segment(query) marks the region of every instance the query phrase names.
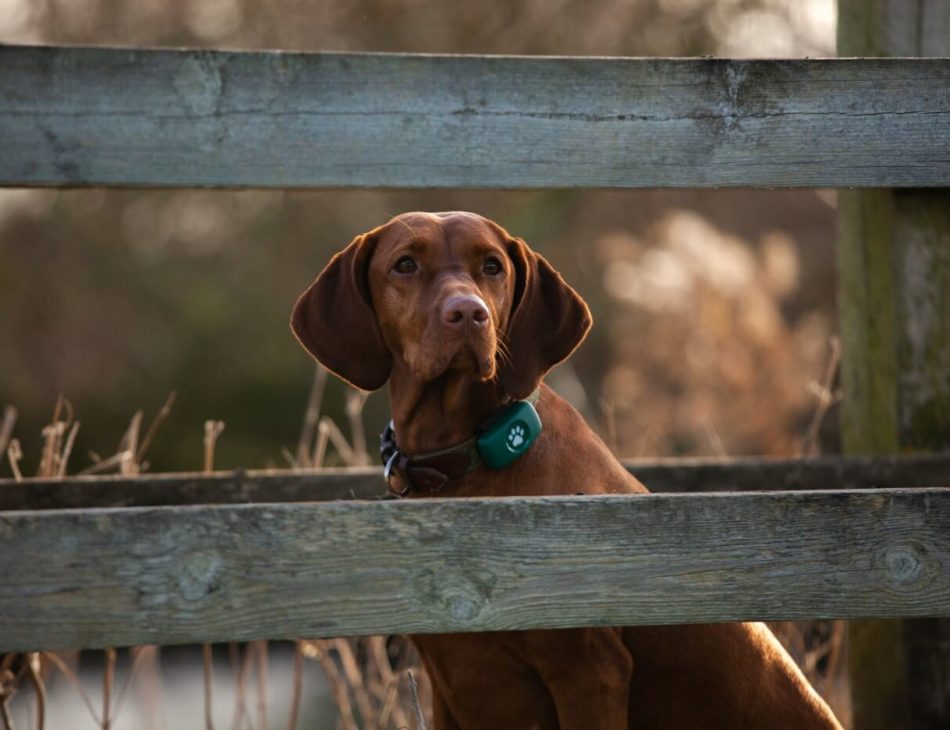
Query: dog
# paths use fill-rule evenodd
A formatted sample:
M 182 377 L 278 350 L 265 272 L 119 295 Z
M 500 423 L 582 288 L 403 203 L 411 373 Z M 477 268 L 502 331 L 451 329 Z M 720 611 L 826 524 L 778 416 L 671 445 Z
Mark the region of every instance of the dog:
M 492 220 L 467 212 L 430 213 L 405 213 L 355 239 L 334 257 L 295 304 L 290 327 L 304 348 L 328 369 L 361 390 L 373 391 L 389 384 L 393 424 L 383 439 L 386 479 L 392 492 L 407 498 L 533 496 L 576 493 L 639 494 L 648 490 L 627 471 L 574 409 L 542 382 L 547 372 L 577 349 L 593 323 L 585 302 L 544 258 Z M 770 631 L 760 623 L 599 628 L 411 636 L 432 683 L 435 730 L 620 730 L 628 728 L 819 729 L 842 727 Z M 516 443 L 521 452 L 506 456 L 494 433 L 512 422 L 507 448 Z M 489 466 L 500 448 L 502 463 Z

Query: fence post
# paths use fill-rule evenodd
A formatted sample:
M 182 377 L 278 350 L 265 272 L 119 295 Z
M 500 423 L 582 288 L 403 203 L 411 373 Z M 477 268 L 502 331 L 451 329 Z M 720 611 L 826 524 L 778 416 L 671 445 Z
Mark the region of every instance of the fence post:
M 887 453 L 947 449 L 950 444 L 950 189 L 922 190 L 881 190 L 840 190 L 838 247 L 840 332 L 843 342 L 842 379 L 843 385 L 842 434 L 845 453 Z M 950 619 L 918 619 L 898 621 L 870 620 L 852 621 L 849 627 L 849 667 L 855 730 L 950 728 Z M 839 0 L 838 56 L 950 56 L 950 4 L 944 0 Z

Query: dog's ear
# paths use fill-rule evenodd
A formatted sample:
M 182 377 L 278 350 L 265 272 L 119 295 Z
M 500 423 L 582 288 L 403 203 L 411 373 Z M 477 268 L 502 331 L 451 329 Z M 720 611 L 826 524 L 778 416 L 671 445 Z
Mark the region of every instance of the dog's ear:
M 298 299 L 292 313 L 291 326 L 293 333 L 306 350 L 326 368 L 358 388 L 369 391 L 379 389 L 389 377 L 392 365 L 392 357 L 383 340 L 371 302 L 368 286 L 368 266 L 377 241 L 371 233 L 356 237 L 343 251 L 335 255 L 313 283 Z
M 592 324 L 590 312 L 585 302 L 562 278 L 558 272 L 540 255 L 530 250 L 521 239 L 510 239 L 507 245 L 508 253 L 515 267 L 515 288 L 511 314 L 504 337 L 508 357 L 499 358 L 499 381 L 506 394 L 515 399 L 523 399 L 532 393 L 549 370 L 569 356 L 584 339 Z

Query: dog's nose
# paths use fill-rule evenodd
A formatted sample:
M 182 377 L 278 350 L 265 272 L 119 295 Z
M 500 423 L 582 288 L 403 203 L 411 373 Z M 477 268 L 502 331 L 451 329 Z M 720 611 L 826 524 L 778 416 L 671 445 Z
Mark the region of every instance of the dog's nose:
M 442 310 L 443 321 L 453 327 L 462 327 L 470 323 L 480 327 L 489 320 L 489 312 L 486 305 L 482 299 L 473 295 L 452 295 L 443 303 Z

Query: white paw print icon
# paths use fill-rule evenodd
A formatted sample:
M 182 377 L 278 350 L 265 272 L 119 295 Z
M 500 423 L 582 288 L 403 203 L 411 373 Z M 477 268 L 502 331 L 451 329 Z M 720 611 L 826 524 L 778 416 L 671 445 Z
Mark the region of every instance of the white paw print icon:
M 507 437 L 507 446 L 512 451 L 517 451 L 522 447 L 525 442 L 525 430 L 524 425 L 520 423 L 515 423 L 509 430 Z

